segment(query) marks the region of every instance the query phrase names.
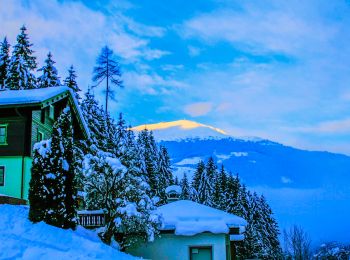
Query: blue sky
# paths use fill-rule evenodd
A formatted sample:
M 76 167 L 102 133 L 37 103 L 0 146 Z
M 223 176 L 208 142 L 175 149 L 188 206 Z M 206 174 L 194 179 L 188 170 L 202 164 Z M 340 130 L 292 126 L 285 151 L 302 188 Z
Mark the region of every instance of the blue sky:
M 7 36 L 13 45 L 21 24 L 27 24 L 29 34 L 41 66 L 48 51 L 52 52 L 61 77 L 65 78 L 67 69 L 71 63 L 76 67 L 81 88 L 86 90 L 91 81 L 91 72 L 101 47 L 107 44 L 114 50 L 121 62 L 125 88 L 117 93 L 118 102 L 112 104 L 111 111 L 115 115 L 122 111 L 132 125 L 182 119 L 194 120 L 221 128 L 236 136 L 258 136 L 298 147 L 315 150 L 326 150 L 350 154 L 350 26 L 350 1 L 258 1 L 227 1 L 223 0 L 191 1 L 77 1 L 35 0 L 30 1 L 0 0 L 0 38 Z M 97 91 L 97 96 L 102 100 L 102 94 Z

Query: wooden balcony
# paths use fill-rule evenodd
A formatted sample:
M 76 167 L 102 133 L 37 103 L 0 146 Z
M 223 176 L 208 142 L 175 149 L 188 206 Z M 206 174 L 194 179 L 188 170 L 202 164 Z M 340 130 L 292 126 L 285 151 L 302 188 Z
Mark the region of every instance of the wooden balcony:
M 87 228 L 91 229 L 100 227 L 105 225 L 105 216 L 102 210 L 81 210 L 83 211 L 78 211 L 78 224 L 86 228 Z

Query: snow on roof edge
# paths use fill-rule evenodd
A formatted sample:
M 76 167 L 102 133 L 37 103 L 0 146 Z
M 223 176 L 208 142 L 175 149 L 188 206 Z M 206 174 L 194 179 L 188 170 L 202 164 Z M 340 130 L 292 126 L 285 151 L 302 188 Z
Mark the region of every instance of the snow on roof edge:
M 230 214 L 226 212 L 188 200 L 181 200 L 169 203 L 162 206 L 158 207 L 157 212 L 163 216 L 163 226 L 159 230 L 174 230 L 175 235 L 191 236 L 202 233 L 207 232 L 215 234 L 228 234 L 231 227 L 239 227 L 243 231 L 247 223 L 244 219 L 233 214 Z

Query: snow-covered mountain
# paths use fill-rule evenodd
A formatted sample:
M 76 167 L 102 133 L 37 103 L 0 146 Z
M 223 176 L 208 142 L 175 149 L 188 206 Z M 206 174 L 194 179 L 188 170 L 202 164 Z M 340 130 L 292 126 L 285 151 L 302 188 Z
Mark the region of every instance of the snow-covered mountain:
M 156 139 L 164 141 L 180 141 L 184 139 L 194 139 L 192 138 L 201 139 L 220 139 L 225 138 L 230 136 L 226 132 L 220 129 L 207 125 L 187 120 L 176 120 L 178 121 L 166 122 L 162 122 L 154 124 L 142 125 L 132 128 L 137 131 L 140 131 L 146 128 L 153 131 Z
M 301 150 L 270 141 L 257 138 L 247 138 L 241 139 L 230 136 L 223 130 L 210 126 L 186 120 L 138 126 L 134 130 L 141 130 L 145 128 L 153 131 L 156 138 L 161 144 L 167 147 L 171 157 L 175 174 L 181 178 L 185 172 L 191 177 L 199 160 L 205 160 L 212 155 L 216 161 L 234 174 L 238 173 L 242 179 L 251 189 L 264 194 L 270 202 L 282 227 L 295 223 L 301 225 L 313 235 L 315 241 L 336 240 L 350 241 L 350 222 L 346 220 L 350 214 L 350 157 L 333 153 Z

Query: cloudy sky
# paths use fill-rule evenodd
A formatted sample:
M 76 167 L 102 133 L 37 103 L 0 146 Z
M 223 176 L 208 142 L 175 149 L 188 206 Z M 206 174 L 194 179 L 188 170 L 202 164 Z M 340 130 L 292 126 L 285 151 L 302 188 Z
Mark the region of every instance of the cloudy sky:
M 221 128 L 236 136 L 258 136 L 298 147 L 316 150 L 326 150 L 350 154 L 350 1 L 330 1 L 276 1 L 272 0 L 238 1 L 213 0 L 175 1 L 138 1 L 114 0 L 106 1 L 0 0 L 0 38 L 7 37 L 13 45 L 21 25 L 26 24 L 40 67 L 48 51 L 52 52 L 61 77 L 65 78 L 67 68 L 72 64 L 76 67 L 81 88 L 86 90 L 91 81 L 91 72 L 100 49 L 107 44 L 113 49 L 121 63 L 125 88 L 117 93 L 118 102 L 111 105 L 113 115 L 123 112 L 132 125 L 182 119 L 194 120 Z M 102 100 L 102 92 L 96 95 Z

